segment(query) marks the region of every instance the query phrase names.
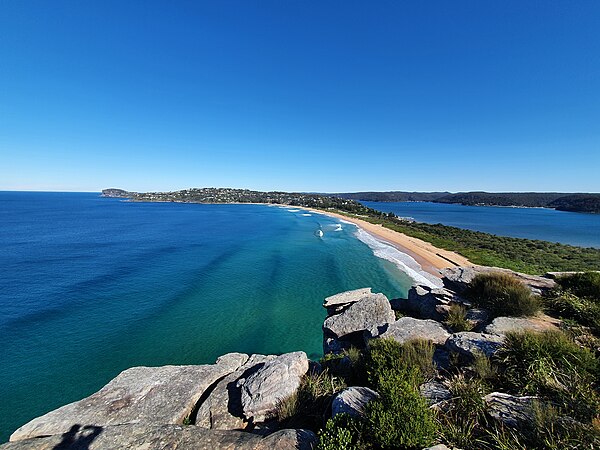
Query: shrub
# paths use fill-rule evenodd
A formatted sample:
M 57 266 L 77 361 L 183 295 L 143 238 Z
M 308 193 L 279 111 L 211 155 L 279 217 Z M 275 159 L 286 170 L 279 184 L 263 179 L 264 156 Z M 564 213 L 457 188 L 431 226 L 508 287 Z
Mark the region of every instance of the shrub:
M 581 298 L 569 292 L 561 292 L 559 291 L 547 296 L 543 300 L 544 306 L 547 311 L 564 319 L 568 319 L 573 320 L 579 324 L 590 327 L 594 333 L 600 333 L 600 302 L 586 298 Z
M 361 442 L 361 434 L 363 431 L 363 426 L 360 419 L 354 418 L 345 413 L 336 415 L 333 419 L 329 419 L 324 428 L 318 433 L 319 441 L 317 447 L 318 450 L 357 450 L 365 447 Z
M 413 339 L 404 343 L 401 347 L 401 358 L 406 365 L 410 367 L 417 367 L 424 379 L 432 379 L 436 374 L 436 370 L 433 362 L 433 358 L 435 350 L 435 346 L 430 340 L 420 339 Z
M 490 359 L 484 354 L 480 352 L 475 352 L 473 360 L 472 367 L 474 371 L 478 378 L 485 381 L 493 379 L 496 375 L 496 371 L 494 366 L 492 366 Z
M 474 303 L 488 309 L 496 316 L 528 316 L 536 314 L 540 309 L 540 301 L 537 296 L 533 296 L 528 288 L 512 275 L 498 272 L 499 273 L 479 274 L 473 279 L 468 292 L 468 295 Z
M 459 304 L 453 303 L 450 308 L 448 315 L 445 322 L 447 326 L 451 328 L 453 332 L 470 331 L 473 329 L 473 324 L 466 317 L 467 310 L 464 306 Z
M 397 448 L 421 448 L 430 444 L 435 437 L 436 427 L 432 411 L 428 407 L 426 400 L 421 396 L 413 380 L 419 375 L 417 368 L 411 368 L 412 375 L 405 372 L 386 371 L 380 375 L 377 390 L 380 395 L 379 398 L 367 404 L 365 411 L 365 419 L 367 426 L 367 432 L 371 442 L 382 449 Z
M 558 284 L 564 289 L 580 297 L 584 297 L 595 300 L 600 300 L 600 272 L 587 272 L 583 273 L 578 273 L 557 278 Z

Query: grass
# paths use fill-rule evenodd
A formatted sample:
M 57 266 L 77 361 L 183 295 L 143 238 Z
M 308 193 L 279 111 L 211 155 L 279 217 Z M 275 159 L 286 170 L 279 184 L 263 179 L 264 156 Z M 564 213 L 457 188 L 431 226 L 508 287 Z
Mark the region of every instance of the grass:
M 467 295 L 474 303 L 489 310 L 495 316 L 530 316 L 538 313 L 541 309 L 541 302 L 539 297 L 532 295 L 529 289 L 522 283 L 512 275 L 498 272 L 494 273 L 478 274 L 473 280 L 469 288 Z
M 445 323 L 454 332 L 471 331 L 474 327 L 473 323 L 466 318 L 467 310 L 464 306 L 459 304 L 453 303 L 450 307 Z

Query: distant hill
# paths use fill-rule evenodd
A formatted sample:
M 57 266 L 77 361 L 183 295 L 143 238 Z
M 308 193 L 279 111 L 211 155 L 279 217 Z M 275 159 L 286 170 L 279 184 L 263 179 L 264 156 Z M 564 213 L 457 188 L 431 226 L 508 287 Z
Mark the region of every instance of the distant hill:
M 542 193 L 530 192 L 520 193 L 516 192 L 510 193 L 464 192 L 457 193 L 441 192 L 413 192 L 392 191 L 388 192 L 370 192 L 342 193 L 330 194 L 333 196 L 355 200 L 382 202 L 424 201 L 429 202 L 459 204 L 475 206 L 504 206 L 527 207 L 543 207 L 566 211 L 592 213 L 600 213 L 600 194 L 570 193 Z

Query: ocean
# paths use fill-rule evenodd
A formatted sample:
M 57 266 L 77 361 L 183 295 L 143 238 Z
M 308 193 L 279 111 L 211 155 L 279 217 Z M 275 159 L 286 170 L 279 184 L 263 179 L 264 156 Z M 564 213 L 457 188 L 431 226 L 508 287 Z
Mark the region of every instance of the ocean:
M 366 202 L 360 202 L 379 211 L 392 212 L 401 217 L 411 217 L 420 222 L 436 224 L 437 223 L 504 236 L 551 241 L 578 246 L 600 248 L 600 214 L 592 214 L 558 211 L 552 209 L 536 208 L 521 208 L 478 206 L 471 206 L 425 202 Z
M 212 205 L 165 203 L 136 203 L 101 197 L 96 193 L 56 193 L 0 192 L 0 399 L 0 442 L 6 441 L 12 431 L 34 417 L 95 392 L 124 369 L 137 365 L 194 364 L 213 363 L 219 355 L 233 351 L 264 354 L 303 350 L 312 358 L 318 358 L 322 351 L 323 298 L 336 292 L 369 286 L 391 298 L 405 296 L 412 280 L 392 262 L 401 257 L 396 251 L 357 237 L 356 227 L 333 218 L 296 209 L 255 205 Z

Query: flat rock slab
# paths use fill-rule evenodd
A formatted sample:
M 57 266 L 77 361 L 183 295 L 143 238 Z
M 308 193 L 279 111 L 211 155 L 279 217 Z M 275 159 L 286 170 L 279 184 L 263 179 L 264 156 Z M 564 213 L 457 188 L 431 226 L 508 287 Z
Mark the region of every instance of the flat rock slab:
M 531 331 L 540 332 L 557 328 L 553 323 L 537 318 L 525 318 L 503 317 L 498 317 L 492 321 L 492 323 L 485 328 L 484 332 L 489 334 L 504 335 L 509 332 L 514 332 Z
M 211 430 L 193 426 L 128 424 L 102 427 L 75 427 L 66 433 L 47 437 L 22 440 L 17 442 L 11 442 L 0 446 L 1 450 L 52 450 L 56 449 L 83 450 L 109 450 L 138 449 L 151 450 L 178 449 L 213 450 L 217 449 L 230 450 L 263 450 L 275 448 L 285 450 L 301 449 L 306 450 L 313 449 L 316 438 L 312 432 L 305 430 L 282 430 L 265 438 L 248 432 Z
M 254 422 L 260 422 L 272 416 L 276 409 L 277 403 L 286 399 L 296 392 L 309 367 L 308 358 L 304 352 L 294 352 L 281 355 L 270 361 L 246 379 L 240 379 L 242 408 L 245 418 Z
M 329 336 L 339 338 L 387 324 L 395 321 L 395 315 L 386 296 L 382 294 L 372 294 L 354 303 L 342 313 L 328 317 L 325 321 L 323 327 L 325 333 Z
M 538 397 L 528 396 L 518 397 L 503 393 L 498 392 L 494 392 L 485 396 L 484 399 L 488 414 L 508 426 L 515 427 L 520 427 L 532 422 L 534 401 L 536 401 Z
M 371 389 L 366 387 L 350 387 L 343 390 L 334 397 L 332 404 L 332 417 L 335 417 L 337 414 L 346 413 L 354 417 L 359 417 L 363 415 L 365 406 L 371 401 L 379 397 L 379 394 Z
M 362 288 L 360 289 L 352 290 L 336 294 L 325 298 L 323 305 L 326 308 L 335 307 L 343 305 L 346 305 L 357 302 L 363 298 L 372 294 L 371 288 Z
M 190 414 L 203 393 L 219 379 L 238 369 L 248 359 L 248 355 L 237 353 L 221 356 L 214 365 L 167 366 L 157 367 L 136 367 L 125 370 L 96 393 L 82 400 L 64 406 L 35 419 L 24 425 L 13 433 L 9 440 L 15 441 L 40 436 L 54 435 L 68 432 L 74 425 L 100 427 L 114 425 L 135 423 L 146 424 L 181 424 Z
M 222 430 L 243 430 L 248 425 L 244 418 L 241 400 L 241 389 L 238 385 L 239 378 L 246 378 L 264 366 L 264 364 L 276 358 L 275 355 L 255 355 L 250 356 L 247 362 L 234 372 L 228 375 L 218 383 L 211 393 L 200 406 L 197 412 L 194 425 L 206 428 Z
M 417 319 L 410 317 L 402 317 L 388 326 L 387 330 L 379 334 L 378 338 L 392 338 L 401 344 L 413 339 L 423 339 L 432 341 L 435 344 L 444 345 L 450 334 L 443 325 L 436 321 L 428 319 Z
M 455 351 L 467 357 L 474 357 L 476 354 L 481 353 L 488 357 L 490 357 L 502 346 L 504 339 L 503 337 L 498 335 L 472 332 L 460 332 L 450 336 L 446 343 L 446 347 L 451 351 Z

